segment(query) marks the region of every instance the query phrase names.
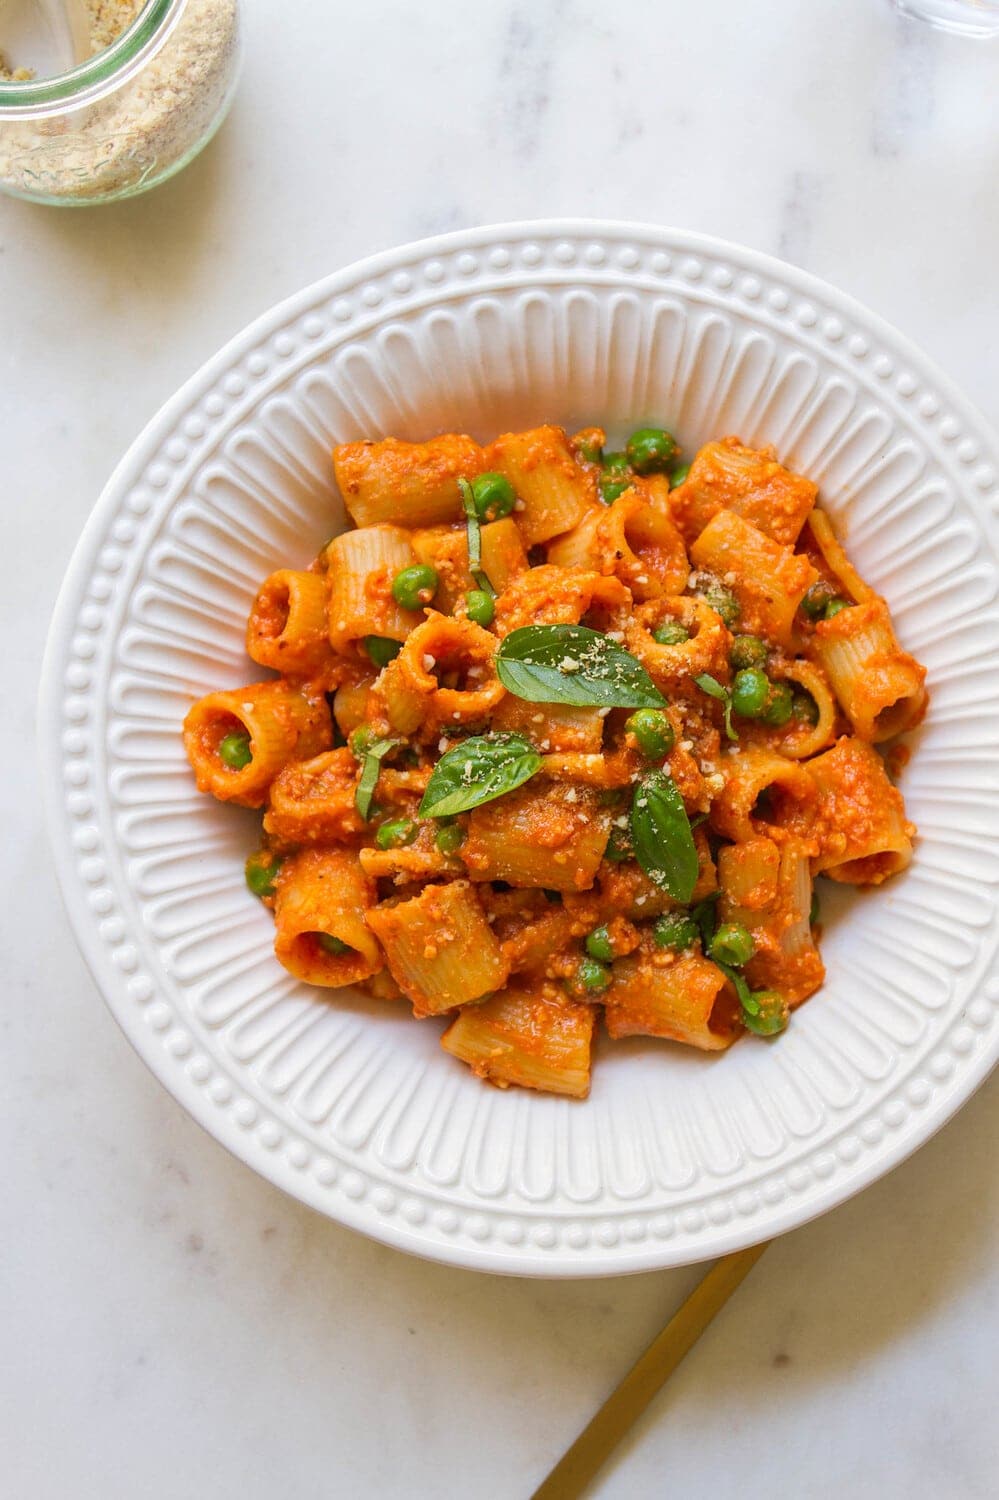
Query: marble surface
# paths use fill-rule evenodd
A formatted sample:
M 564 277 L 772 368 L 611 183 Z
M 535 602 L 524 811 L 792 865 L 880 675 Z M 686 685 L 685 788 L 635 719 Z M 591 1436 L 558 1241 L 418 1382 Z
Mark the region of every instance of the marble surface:
M 999 344 L 991 335 L 999 244 L 999 46 L 955 40 L 897 18 L 886 0 L 690 4 L 683 1 L 481 0 L 476 4 L 246 0 L 247 68 L 232 116 L 212 148 L 177 180 L 130 205 L 66 213 L 0 200 L 0 428 L 3 438 L 7 710 L 0 720 L 7 888 L 0 924 L 8 983 L 0 1061 L 0 1116 L 6 1155 L 0 1226 L 0 1384 L 6 1493 L 38 1500 L 166 1500 L 207 1490 L 248 1500 L 329 1496 L 525 1497 L 696 1280 L 696 1269 L 584 1284 L 519 1282 L 445 1270 L 375 1246 L 285 1199 L 203 1136 L 144 1071 L 104 1010 L 66 927 L 41 826 L 32 747 L 35 691 L 45 630 L 60 577 L 90 506 L 123 448 L 179 382 L 257 311 L 333 267 L 398 241 L 474 223 L 565 212 L 637 218 L 710 231 L 781 255 L 840 284 L 916 338 L 999 421 Z M 993 1083 L 918 1155 L 857 1200 L 774 1245 L 593 1488 L 601 1500 L 679 1493 L 767 1500 L 780 1491 L 802 1497 L 984 1497 L 995 1493 L 999 1096 Z

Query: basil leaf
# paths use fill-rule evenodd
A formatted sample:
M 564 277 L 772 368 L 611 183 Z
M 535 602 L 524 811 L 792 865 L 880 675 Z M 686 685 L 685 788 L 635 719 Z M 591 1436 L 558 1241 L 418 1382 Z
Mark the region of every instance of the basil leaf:
M 361 773 L 355 793 L 355 805 L 361 817 L 367 822 L 380 771 L 381 761 L 389 752 L 404 742 L 395 738 L 384 738 L 373 741 L 365 752 Z
M 648 877 L 682 905 L 689 905 L 699 874 L 699 861 L 688 818 L 681 796 L 670 774 L 665 770 L 650 772 L 637 784 L 632 804 L 630 825 L 635 854 L 639 864 Z
M 466 519 L 469 568 L 471 574 L 478 587 L 492 598 L 496 598 L 496 592 L 481 565 L 481 524 L 475 507 L 474 496 L 470 483 L 461 477 L 458 482 L 462 498 L 463 508 Z
M 735 989 L 742 1011 L 751 1018 L 760 1015 L 760 1004 L 751 990 L 743 975 L 729 965 L 715 960 L 716 965 L 727 977 Z
M 666 702 L 638 660 L 599 632 L 579 625 L 528 626 L 512 631 L 502 642 L 496 660 L 498 675 L 504 686 L 516 696 L 531 702 L 610 707 L 662 707 Z
M 738 740 L 738 734 L 732 726 L 732 703 L 730 691 L 717 681 L 712 675 L 705 673 L 699 675 L 694 678 L 695 683 L 707 694 L 724 704 L 724 719 L 726 734 L 729 739 L 734 741 Z
M 691 910 L 691 918 L 697 923 L 701 935 L 702 947 L 706 953 L 711 940 L 718 925 L 716 908 L 721 892 L 717 890 L 708 895 Z
M 542 765 L 542 757 L 528 741 L 520 735 L 499 733 L 494 735 L 471 737 L 446 752 L 437 762 L 418 810 L 421 817 L 446 817 L 475 808 L 519 787 L 532 777 Z

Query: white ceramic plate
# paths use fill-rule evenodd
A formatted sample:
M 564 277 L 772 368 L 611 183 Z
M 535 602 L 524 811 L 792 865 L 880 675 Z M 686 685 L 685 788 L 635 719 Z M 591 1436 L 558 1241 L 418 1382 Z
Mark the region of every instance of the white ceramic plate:
M 677 231 L 573 220 L 481 229 L 402 248 L 335 274 L 266 314 L 226 347 L 165 406 L 123 460 L 87 524 L 58 603 L 45 662 L 40 721 L 43 776 L 56 857 L 72 922 L 101 989 L 127 1036 L 167 1088 L 224 1145 L 276 1184 L 330 1216 L 398 1247 L 463 1266 L 548 1277 L 637 1271 L 710 1257 L 795 1227 L 873 1181 L 929 1137 L 984 1079 L 998 1052 L 999 644 L 996 445 L 991 432 L 951 383 L 898 334 L 833 288 L 750 251 Z M 197 795 L 181 749 L 179 722 L 196 695 L 261 675 L 242 653 L 245 615 L 258 582 L 276 566 L 304 564 L 344 518 L 331 484 L 330 444 L 384 433 L 416 438 L 452 428 L 482 436 L 541 420 L 603 423 L 617 436 L 648 421 L 666 421 L 689 451 L 714 434 L 774 443 L 786 462 L 816 478 L 862 572 L 891 601 L 902 641 L 928 664 L 933 709 L 901 780 L 921 837 L 911 870 L 877 892 L 825 906 L 827 983 L 774 1045 L 747 1039 L 718 1059 L 657 1043 L 599 1044 L 588 1103 L 487 1089 L 438 1048 L 439 1025 L 411 1021 L 407 1008 L 325 996 L 295 983 L 272 959 L 272 917 L 245 890 L 241 868 L 258 820 Z

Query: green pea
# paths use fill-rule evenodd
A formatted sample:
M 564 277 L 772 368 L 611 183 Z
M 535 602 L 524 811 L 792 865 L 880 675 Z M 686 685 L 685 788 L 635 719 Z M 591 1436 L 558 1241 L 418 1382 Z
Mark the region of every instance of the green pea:
M 609 963 L 614 957 L 614 951 L 609 932 L 606 926 L 600 926 L 589 933 L 584 944 L 587 954 L 593 959 Z
M 686 627 L 676 620 L 666 620 L 652 632 L 653 638 L 660 645 L 674 645 L 687 642 L 690 638 L 689 632 Z
M 813 725 L 817 724 L 819 716 L 818 706 L 810 694 L 804 691 L 792 692 L 792 718 Z
M 755 1014 L 744 1008 L 742 1012 L 742 1020 L 747 1029 L 760 1036 L 772 1036 L 784 1030 L 788 1024 L 789 1007 L 785 999 L 778 992 L 770 990 L 753 991 L 752 998 L 758 1008 Z
M 611 831 L 604 853 L 604 858 L 613 863 L 619 863 L 632 859 L 634 853 L 629 830 L 615 827 Z
M 767 644 L 758 635 L 742 634 L 734 637 L 729 656 L 730 665 L 737 670 L 760 667 L 766 663 L 768 652 Z
M 640 474 L 665 472 L 677 452 L 677 444 L 671 434 L 664 429 L 647 428 L 635 431 L 627 442 L 627 457 L 633 469 Z
M 603 454 L 601 464 L 604 474 L 609 477 L 615 475 L 624 477 L 628 476 L 630 469 L 628 457 L 624 451 L 612 451 Z
M 403 608 L 409 610 L 417 610 L 431 603 L 439 584 L 439 577 L 437 572 L 431 565 L 423 563 L 410 566 L 400 571 L 394 578 L 391 591 L 396 602 Z
M 601 464 L 603 460 L 603 451 L 601 445 L 589 440 L 579 442 L 577 451 L 580 459 L 586 463 L 595 464 Z
M 466 609 L 468 618 L 482 627 L 488 627 L 492 622 L 495 616 L 495 608 L 493 600 L 488 593 L 482 590 L 471 590 L 466 595 Z
M 592 957 L 586 957 L 581 962 L 576 973 L 576 984 L 583 989 L 592 993 L 601 992 L 607 989 L 611 981 L 611 971 L 607 965 Z
M 246 862 L 245 869 L 246 883 L 250 891 L 259 898 L 272 897 L 276 894 L 274 882 L 282 862 L 264 851 L 250 855 Z
M 846 600 L 837 597 L 829 601 L 825 608 L 824 618 L 828 620 L 834 618 L 838 613 L 847 608 L 851 607 Z
M 402 643 L 393 639 L 372 635 L 368 635 L 363 638 L 363 644 L 366 651 L 373 664 L 382 669 L 397 656 L 402 648 Z
M 741 613 L 741 607 L 733 592 L 718 581 L 712 581 L 703 591 L 704 601 L 719 615 L 726 626 L 731 626 L 737 621 Z
M 488 522 L 505 517 L 511 513 L 516 503 L 516 494 L 510 482 L 504 475 L 494 472 L 488 472 L 477 476 L 471 483 L 471 487 L 475 510 L 479 520 Z
M 653 928 L 653 939 L 657 947 L 677 951 L 684 951 L 692 946 L 699 936 L 698 924 L 684 912 L 676 911 L 661 915 L 656 921 Z
M 679 486 L 685 482 L 689 476 L 690 468 L 689 464 L 678 466 L 671 471 L 670 476 L 670 485 L 671 489 Z
M 754 666 L 737 672 L 733 681 L 731 693 L 732 710 L 744 718 L 756 719 L 761 715 L 768 701 L 771 689 L 771 683 L 765 672 Z
M 823 615 L 829 602 L 836 597 L 836 591 L 832 584 L 821 578 L 807 590 L 800 603 L 799 609 L 807 618 L 816 619 Z
M 435 843 L 438 850 L 446 856 L 454 855 L 463 844 L 467 838 L 466 830 L 460 825 L 456 823 L 450 823 L 439 827 L 435 836 Z
M 708 945 L 708 954 L 713 960 L 735 967 L 741 967 L 747 963 L 755 951 L 755 945 L 751 934 L 741 923 L 722 923 L 716 930 Z
M 601 496 L 603 503 L 609 506 L 626 491 L 632 487 L 630 481 L 615 481 L 601 480 L 599 486 Z
M 227 767 L 233 770 L 241 770 L 250 764 L 252 757 L 250 737 L 244 730 L 226 734 L 218 745 L 218 753 L 219 757 Z
M 352 951 L 351 947 L 333 934 L 321 932 L 316 934 L 318 946 L 332 956 L 341 956 Z
M 379 826 L 375 834 L 375 841 L 380 849 L 387 850 L 407 845 L 413 841 L 417 832 L 417 826 L 413 821 L 407 818 L 395 818 L 387 821 Z
M 632 714 L 626 721 L 625 728 L 634 736 L 640 751 L 644 757 L 650 760 L 661 759 L 670 753 L 675 743 L 675 734 L 671 723 L 666 714 L 659 710 L 651 709 L 641 709 Z
M 759 716 L 761 722 L 774 727 L 782 727 L 788 723 L 793 714 L 793 692 L 786 682 L 772 683 L 766 705 Z

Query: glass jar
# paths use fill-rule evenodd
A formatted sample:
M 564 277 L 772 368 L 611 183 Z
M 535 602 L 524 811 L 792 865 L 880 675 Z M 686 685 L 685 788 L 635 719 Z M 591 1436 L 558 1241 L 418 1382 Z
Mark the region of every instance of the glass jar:
M 149 0 L 137 18 L 108 48 L 66 73 L 50 78 L 0 84 L 0 189 L 31 201 L 70 206 L 90 205 L 118 200 L 143 192 L 178 172 L 203 148 L 223 120 L 233 97 L 239 69 L 240 47 L 237 0 Z

